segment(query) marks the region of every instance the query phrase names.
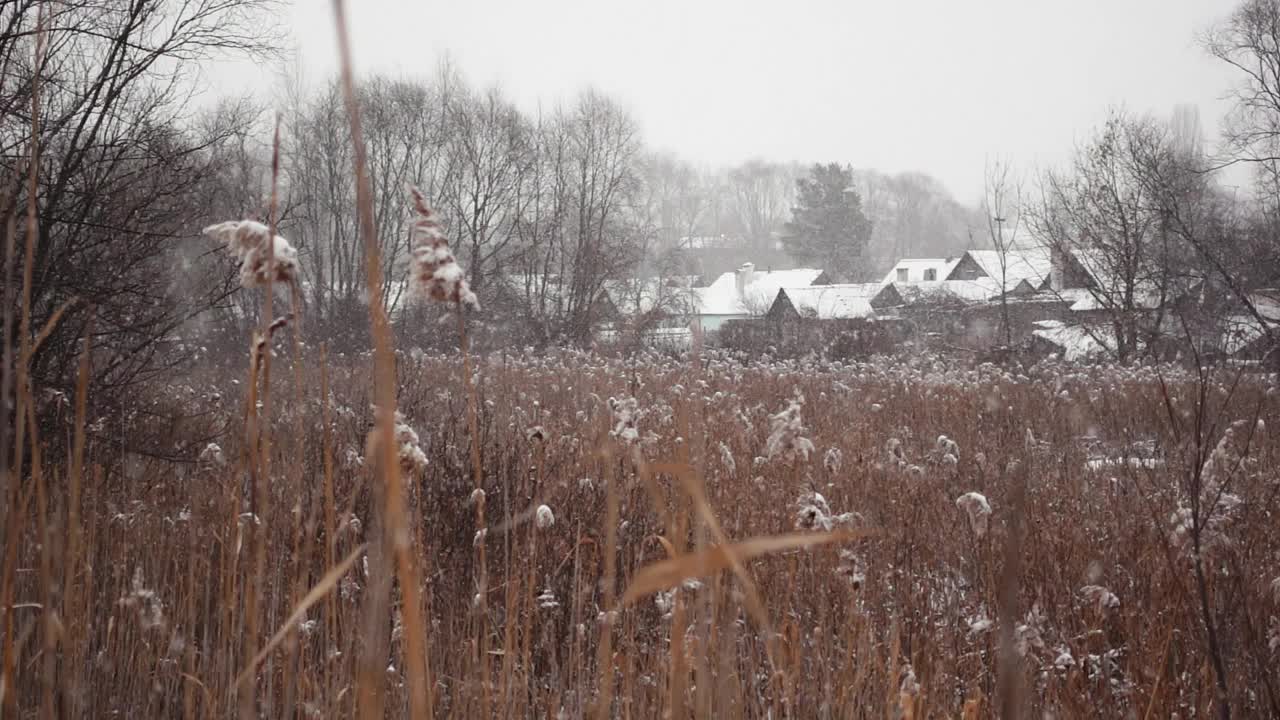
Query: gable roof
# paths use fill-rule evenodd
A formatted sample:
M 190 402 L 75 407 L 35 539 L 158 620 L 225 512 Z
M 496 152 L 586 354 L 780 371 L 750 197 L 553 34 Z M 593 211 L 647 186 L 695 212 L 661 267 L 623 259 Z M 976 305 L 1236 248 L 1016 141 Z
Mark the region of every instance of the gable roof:
M 1070 361 L 1079 361 L 1095 359 L 1108 356 L 1114 347 L 1114 333 L 1109 327 L 1097 327 L 1093 328 L 1072 324 L 1068 324 L 1058 320 L 1041 320 L 1034 323 L 1038 329 L 1033 331 L 1034 336 L 1047 341 L 1061 350 L 1063 359 Z
M 1257 290 L 1249 295 L 1249 300 L 1253 304 L 1259 315 L 1268 320 L 1280 322 L 1280 290 L 1267 289 L 1265 290 Z
M 892 283 L 907 305 L 931 301 L 939 301 L 956 300 L 968 303 L 986 302 L 1000 295 L 1000 285 L 997 280 L 990 278 L 979 278 L 975 280 L 945 280 L 929 282 Z
M 1084 271 L 1092 282 L 1092 290 L 1086 290 L 1082 298 L 1071 307 L 1073 311 L 1092 310 L 1124 305 L 1126 274 L 1117 269 L 1113 260 L 1101 249 L 1088 247 L 1072 247 L 1069 252 L 1071 261 L 1080 269 Z M 1160 306 L 1162 299 L 1160 283 L 1156 279 L 1160 274 L 1151 261 L 1144 262 L 1133 277 L 1134 283 L 1133 307 L 1141 309 L 1153 309 Z M 1166 287 L 1163 300 L 1167 301 L 1185 291 L 1186 287 Z
M 785 288 L 779 289 L 777 303 L 785 297 L 799 315 L 824 319 L 844 319 L 868 317 L 874 313 L 873 300 L 887 288 L 893 286 L 877 283 L 857 283 Z
M 882 280 L 883 283 L 902 282 L 897 279 L 898 270 L 906 270 L 908 275 L 906 282 L 925 282 L 925 271 L 931 269 L 936 272 L 936 279 L 940 281 L 947 278 L 961 259 L 957 258 L 907 258 L 899 259 Z
M 1261 318 L 1262 324 L 1254 315 L 1241 312 L 1227 316 L 1223 330 L 1222 349 L 1227 353 L 1233 355 L 1246 350 L 1269 333 L 1274 334 L 1280 333 L 1280 291 L 1260 290 L 1249 295 L 1249 300 Z
M 802 287 L 812 285 L 824 274 L 821 269 L 804 268 L 791 270 L 771 271 L 752 270 L 750 280 L 741 294 L 737 288 L 737 271 L 724 272 L 709 286 L 692 290 L 698 315 L 715 315 L 748 316 L 754 314 L 763 314 L 771 305 L 780 289 L 784 287 Z
M 1001 269 L 1001 253 L 996 250 L 967 250 L 961 258 L 962 263 L 965 257 L 970 259 L 989 277 L 999 282 L 1003 274 L 1005 290 L 1011 291 L 1024 281 L 1037 289 L 1045 285 L 1051 276 L 1052 266 L 1051 253 L 1048 247 L 1037 246 L 1025 248 L 1011 248 L 1004 254 L 1005 262 L 1004 273 Z M 946 279 L 951 280 L 955 269 L 954 266 Z

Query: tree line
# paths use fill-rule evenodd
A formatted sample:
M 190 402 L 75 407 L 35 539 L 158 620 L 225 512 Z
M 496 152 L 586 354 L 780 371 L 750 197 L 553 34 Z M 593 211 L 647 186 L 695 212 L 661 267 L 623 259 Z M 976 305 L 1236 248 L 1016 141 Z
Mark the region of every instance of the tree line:
M 982 212 L 986 220 L 984 239 L 1000 254 L 1002 272 L 1009 257 L 1027 245 L 1049 246 L 1069 276 L 1072 270 L 1089 274 L 1083 326 L 1118 361 L 1181 357 L 1203 360 L 1224 355 L 1230 319 L 1250 327 L 1246 336 L 1260 338 L 1264 361 L 1280 366 L 1280 318 L 1275 317 L 1274 299 L 1261 301 L 1255 291 L 1268 290 L 1271 297 L 1280 285 L 1280 36 L 1280 1 L 1246 0 L 1198 39 L 1208 55 L 1235 68 L 1235 83 L 1227 90 L 1232 101 L 1215 151 L 1208 151 L 1197 108 L 1179 105 L 1167 117 L 1112 107 L 1102 125 L 1077 146 L 1065 167 L 1045 169 L 1025 180 L 1018 179 L 1006 159 L 992 162 L 987 169 Z M 1235 165 L 1247 167 L 1252 183 L 1243 187 L 1229 184 L 1224 172 Z
M 39 328 L 61 310 L 60 321 L 32 359 L 33 376 L 52 386 L 70 386 L 75 343 L 90 329 L 97 352 L 94 386 L 123 392 L 198 355 L 216 339 L 237 337 L 255 320 L 256 308 L 234 289 L 234 269 L 198 231 L 206 224 L 232 218 L 265 217 L 272 186 L 271 141 L 277 116 L 280 124 L 279 230 L 299 248 L 310 329 L 354 348 L 362 345 L 365 257 L 356 238 L 353 161 L 344 109 L 336 82 L 286 83 L 268 98 L 226 98 L 209 106 L 195 102 L 204 63 L 230 56 L 282 62 L 275 0 L 41 3 L 36 0 L 0 0 L 0 88 L 5 110 L 0 123 L 0 157 L 5 217 L 13 223 L 6 304 L 17 319 L 29 305 L 30 327 Z M 408 249 L 407 182 L 418 184 L 437 207 L 473 286 L 496 307 L 522 317 L 521 337 L 532 342 L 583 342 L 599 319 L 604 288 L 641 278 L 716 274 L 751 256 L 762 266 L 796 262 L 780 243 L 795 197 L 800 166 L 755 160 L 730 168 L 704 169 L 646 147 L 632 113 L 613 99 L 591 89 L 559 107 L 534 113 L 520 110 L 501 90 L 470 87 L 448 64 L 417 77 L 367 76 L 359 84 L 376 205 L 375 218 L 389 305 L 399 306 Z M 926 178 L 867 175 L 861 184 L 876 193 L 877 227 L 920 227 L 914 242 L 927 244 L 931 226 L 960 216 L 959 205 Z M 27 267 L 24 214 L 31 187 L 35 189 L 34 255 Z M 28 268 L 32 275 L 29 303 L 18 292 Z M 941 216 L 918 200 L 932 192 Z M 22 330 L 11 322 L 6 337 L 15 341 Z
M 274 0 L 199 0 L 172 2 L 0 0 L 0 206 L 6 226 L 6 338 L 12 347 L 60 313 L 60 320 L 32 358 L 33 377 L 43 386 L 68 387 L 78 339 L 90 334 L 96 351 L 94 386 L 119 394 L 200 354 L 209 333 L 253 321 L 232 283 L 235 270 L 198 231 L 208 222 L 265 214 L 271 187 L 271 137 L 276 116 L 281 128 L 280 229 L 301 252 L 306 310 L 313 330 L 359 341 L 365 257 L 356 241 L 351 143 L 336 83 L 288 84 L 266 99 L 227 98 L 209 108 L 194 101 L 203 62 L 230 55 L 276 63 L 282 43 Z M 519 109 L 501 90 L 472 88 L 447 63 L 421 77 L 365 76 L 359 86 L 376 205 L 375 216 L 389 306 L 399 307 L 409 239 L 404 185 L 413 181 L 436 203 L 473 287 L 499 311 L 509 302 L 523 320 L 522 337 L 534 342 L 583 342 L 600 316 L 604 289 L 633 279 L 715 274 L 750 256 L 760 265 L 817 262 L 848 281 L 873 278 L 898 256 L 953 255 L 972 245 L 1000 246 L 1005 228 L 990 228 L 990 201 L 975 209 L 957 201 L 934 179 L 919 173 L 891 175 L 839 165 L 803 166 L 754 160 L 732 168 L 704 169 L 646 147 L 633 114 L 615 100 L 591 89 L 562 105 L 536 112 Z M 1139 287 L 1169 293 L 1195 280 L 1250 312 L 1248 289 L 1280 283 L 1276 233 L 1280 210 L 1280 87 L 1277 0 L 1248 0 L 1204 39 L 1209 52 L 1238 69 L 1234 112 L 1226 119 L 1225 154 L 1205 154 L 1190 125 L 1117 112 L 1066 168 L 1045 173 L 1032 189 L 1014 193 L 1025 225 L 1053 244 L 1093 247 L 1119 281 L 1098 300 L 1113 311 L 1116 336 L 1130 356 L 1157 327 L 1137 301 Z M 1257 182 L 1245 193 L 1226 189 L 1216 178 L 1228 162 L 1255 168 Z M 33 198 L 35 224 L 28 230 L 25 209 Z M 26 237 L 36 237 L 28 260 Z
M 963 245 L 962 224 L 972 218 L 937 182 L 920 175 L 889 176 L 865 171 L 856 186 L 851 168 L 834 166 L 840 191 L 855 201 L 851 220 L 860 224 L 855 238 L 840 223 L 815 247 L 792 231 L 800 198 L 828 169 L 754 160 L 731 168 L 705 169 L 645 147 L 635 119 L 622 104 L 591 89 L 566 104 L 533 114 L 521 111 L 500 90 L 471 88 L 447 63 L 426 78 L 367 77 L 359 84 L 376 205 L 375 217 L 386 277 L 400 278 L 408 249 L 403 186 L 415 182 L 437 206 L 472 287 L 495 308 L 524 316 L 526 335 L 537 342 L 584 342 L 600 319 L 605 289 L 641 279 L 698 278 L 707 280 L 751 257 L 761 266 L 816 263 L 852 280 L 866 277 L 906 246 L 896 238 L 908 238 L 922 252 L 939 238 L 950 238 L 950 251 Z M 316 88 L 295 87 L 283 102 L 283 231 L 299 243 L 313 311 L 326 318 L 361 317 L 364 270 L 350 210 L 354 202 L 350 145 L 335 83 Z M 393 282 L 384 289 L 388 306 L 398 307 L 404 286 Z M 903 229 L 891 240 L 870 235 L 876 227 Z M 862 208 L 861 192 L 875 193 L 876 206 Z M 266 147 L 259 147 L 257 162 L 264 183 Z

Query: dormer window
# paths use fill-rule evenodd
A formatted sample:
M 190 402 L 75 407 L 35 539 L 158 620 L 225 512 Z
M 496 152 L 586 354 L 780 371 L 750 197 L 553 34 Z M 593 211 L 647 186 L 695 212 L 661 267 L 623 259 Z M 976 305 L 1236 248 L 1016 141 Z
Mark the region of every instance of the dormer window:
M 929 268 L 924 271 L 924 281 L 937 281 L 937 270 L 933 268 Z
M 897 282 L 908 282 L 909 279 L 908 274 L 908 269 L 904 268 L 900 268 L 896 271 L 897 273 L 896 278 Z

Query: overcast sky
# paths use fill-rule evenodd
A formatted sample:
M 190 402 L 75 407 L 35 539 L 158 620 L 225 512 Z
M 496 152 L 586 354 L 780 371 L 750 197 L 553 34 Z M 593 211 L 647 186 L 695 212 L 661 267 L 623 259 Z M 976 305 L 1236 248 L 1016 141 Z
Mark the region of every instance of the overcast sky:
M 709 167 L 753 158 L 842 162 L 889 171 L 918 170 L 937 176 L 964 202 L 978 201 L 986 157 L 999 155 L 1028 170 L 1063 161 L 1073 145 L 1101 121 L 1108 106 L 1122 104 L 1134 111 L 1166 114 L 1177 104 L 1197 104 L 1208 140 L 1213 141 L 1233 74 L 1201 49 L 1196 37 L 1235 6 L 1224 0 L 796 0 L 766 3 L 737 0 L 601 0 L 414 2 L 407 0 L 348 0 L 357 70 L 429 76 L 445 52 L 475 85 L 501 85 L 523 108 L 550 107 L 590 85 L 604 90 L 627 106 L 639 121 L 648 144 Z M 307 79 L 320 81 L 337 68 L 331 0 L 295 0 L 287 19 Z M 216 71 L 219 86 L 232 86 L 241 72 Z

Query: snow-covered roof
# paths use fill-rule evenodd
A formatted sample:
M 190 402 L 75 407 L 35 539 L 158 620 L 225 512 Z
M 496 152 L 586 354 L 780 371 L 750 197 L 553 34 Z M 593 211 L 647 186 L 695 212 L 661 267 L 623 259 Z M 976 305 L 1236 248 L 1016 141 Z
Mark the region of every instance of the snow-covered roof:
M 738 292 L 738 274 L 744 272 L 741 268 L 736 271 L 724 272 L 708 287 L 693 289 L 698 315 L 715 315 L 746 316 L 765 313 L 775 298 L 780 288 L 801 287 L 812 285 L 823 274 L 823 270 L 810 268 L 775 271 L 762 271 L 753 269 L 745 273 L 746 282 L 742 292 Z
M 1062 349 L 1064 359 L 1068 361 L 1088 360 L 1108 356 L 1114 346 L 1114 335 L 1106 328 L 1089 328 L 1079 325 L 1069 325 L 1057 320 L 1042 320 L 1035 323 L 1037 329 L 1033 331 L 1034 335 L 1048 341 Z
M 1222 350 L 1231 356 L 1242 350 L 1264 335 L 1265 330 L 1275 334 L 1280 334 L 1280 294 L 1273 291 L 1260 291 L 1249 295 L 1249 299 L 1266 324 L 1266 328 L 1251 314 L 1240 313 L 1226 317 L 1222 341 Z
M 1056 291 L 1063 301 L 1070 303 L 1069 309 L 1074 312 L 1115 309 L 1123 302 L 1120 296 L 1104 289 L 1073 288 Z M 1151 310 L 1159 307 L 1161 301 L 1158 292 L 1140 289 L 1134 293 L 1133 308 Z
M 1034 288 L 1038 288 L 1050 277 L 1052 266 L 1050 249 L 1046 247 L 1032 247 L 1030 248 L 1010 248 L 1005 254 L 1005 269 L 1003 274 L 1006 290 L 1012 290 L 1021 282 L 1025 280 Z M 969 250 L 965 252 L 990 277 L 998 281 L 1002 278 L 1001 263 L 1001 252 L 994 250 Z
M 1073 311 L 1093 310 L 1122 305 L 1126 289 L 1127 275 L 1117 270 L 1114 260 L 1110 259 L 1105 252 L 1097 248 L 1086 248 L 1078 247 L 1071 250 L 1071 255 L 1079 266 L 1092 278 L 1095 286 L 1094 291 L 1079 299 L 1072 307 Z M 1159 307 L 1162 301 L 1161 288 L 1156 279 L 1161 274 L 1153 267 L 1142 267 L 1133 276 L 1134 286 L 1133 306 L 1137 308 L 1153 309 Z
M 780 291 L 786 294 L 795 309 L 803 316 L 811 316 L 820 319 L 845 319 L 869 317 L 875 313 L 870 302 L 885 286 L 880 283 L 856 283 L 784 288 Z
M 1000 283 L 992 278 L 979 278 L 975 280 L 946 280 L 927 282 L 893 283 L 896 288 L 907 304 L 930 300 L 956 299 L 967 302 L 986 302 L 1000 294 Z
M 1229 355 L 1233 355 L 1244 349 L 1264 334 L 1262 327 L 1252 315 L 1233 315 L 1226 318 L 1224 325 L 1221 343 L 1223 352 Z
M 1280 290 L 1260 290 L 1250 294 L 1249 299 L 1261 316 L 1266 319 L 1280 322 Z
M 934 270 L 936 280 L 940 281 L 946 278 L 959 262 L 960 258 L 905 258 L 899 260 L 883 279 L 882 283 L 901 282 L 924 282 L 926 270 Z M 898 280 L 898 270 L 907 270 L 907 277 L 903 280 Z

